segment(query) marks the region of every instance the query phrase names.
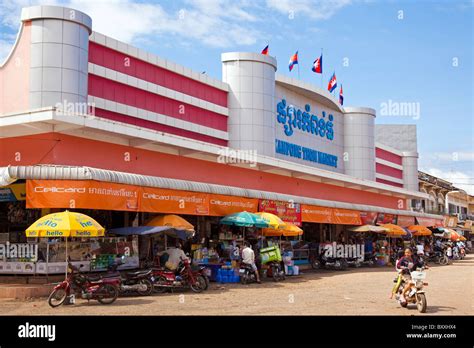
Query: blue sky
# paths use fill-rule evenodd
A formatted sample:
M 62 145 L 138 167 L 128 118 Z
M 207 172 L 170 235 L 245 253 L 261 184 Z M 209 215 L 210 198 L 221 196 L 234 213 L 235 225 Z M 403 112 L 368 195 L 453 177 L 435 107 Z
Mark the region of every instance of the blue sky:
M 371 107 L 377 110 L 377 123 L 396 124 L 416 124 L 418 129 L 419 169 L 444 178 L 474 194 L 474 151 L 473 60 L 474 2 L 453 0 L 390 1 L 312 0 L 246 0 L 122 1 L 52 1 L 0 0 L 0 58 L 6 56 L 18 30 L 21 7 L 33 4 L 61 4 L 82 10 L 92 16 L 94 30 L 153 52 L 163 57 L 221 79 L 220 53 L 227 51 L 259 51 L 269 42 L 271 55 L 276 56 L 279 66 L 278 73 L 298 77 L 297 70 L 288 73 L 288 58 L 298 49 L 301 79 L 321 86 L 321 77 L 311 72 L 311 64 L 323 48 L 324 87 L 332 71 L 336 72 L 338 83 L 344 85 L 345 105 Z M 380 114 L 381 104 L 389 101 L 401 103 L 418 103 L 421 113 L 408 116 L 384 116 Z

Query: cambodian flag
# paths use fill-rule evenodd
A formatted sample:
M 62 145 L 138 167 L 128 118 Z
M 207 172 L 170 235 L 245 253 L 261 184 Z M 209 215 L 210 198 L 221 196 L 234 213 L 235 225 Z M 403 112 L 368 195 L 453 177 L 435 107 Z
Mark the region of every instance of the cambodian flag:
M 269 45 L 268 45 L 262 50 L 261 54 L 266 55 L 270 54 L 269 53 Z
M 339 96 L 339 102 L 342 107 L 343 104 L 343 99 L 344 101 L 343 92 L 342 84 L 341 86 Z
M 289 65 L 289 71 L 291 72 L 295 64 L 298 64 L 298 51 L 296 51 L 296 53 L 290 58 Z
M 332 93 L 337 86 L 337 84 L 335 72 L 334 72 L 329 81 L 328 86 L 328 91 Z
M 312 69 L 313 72 L 322 74 L 322 55 L 314 61 Z

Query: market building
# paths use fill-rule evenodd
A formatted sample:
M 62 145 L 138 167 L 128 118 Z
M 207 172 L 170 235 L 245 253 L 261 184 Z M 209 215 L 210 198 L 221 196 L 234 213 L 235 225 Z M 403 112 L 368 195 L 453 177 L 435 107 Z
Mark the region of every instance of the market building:
M 346 226 L 380 222 L 393 222 L 404 226 L 417 223 L 427 226 L 441 226 L 444 217 L 437 211 L 418 212 L 413 210 L 414 202 L 429 199 L 429 192 L 419 192 L 416 126 L 375 125 L 376 111 L 369 107 L 342 107 L 330 93 L 315 86 L 277 73 L 278 63 L 274 57 L 255 53 L 231 52 L 221 54 L 222 80 L 218 80 L 94 31 L 91 17 L 74 9 L 52 6 L 37 6 L 22 9 L 20 32 L 10 54 L 0 69 L 0 170 L 2 235 L 3 241 L 24 242 L 24 229 L 37 217 L 50 211 L 69 209 L 87 210 L 108 228 L 140 224 L 153 214 L 170 213 L 186 216 L 204 238 L 219 233 L 218 218 L 231 213 L 245 210 L 275 212 L 288 221 L 303 227 L 306 237 L 315 241 L 336 240 Z

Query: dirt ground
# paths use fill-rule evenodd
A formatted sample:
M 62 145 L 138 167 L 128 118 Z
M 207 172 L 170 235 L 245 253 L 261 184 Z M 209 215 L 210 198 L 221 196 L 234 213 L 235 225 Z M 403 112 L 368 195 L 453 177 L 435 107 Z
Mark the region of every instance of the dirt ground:
M 142 297 L 121 297 L 112 305 L 101 305 L 95 301 L 78 300 L 74 306 L 63 306 L 53 309 L 48 306 L 46 299 L 37 299 L 29 301 L 9 300 L 0 300 L 0 314 L 5 315 L 474 315 L 474 254 L 469 254 L 465 260 L 455 262 L 448 266 L 433 266 L 427 272 L 427 281 L 429 285 L 426 289 L 428 308 L 426 314 L 419 314 L 414 305 L 402 309 L 395 300 L 390 300 L 389 296 L 395 274 L 393 268 L 383 267 L 352 269 L 345 271 L 306 271 L 301 276 L 289 277 L 283 282 L 278 283 L 268 280 L 261 284 L 242 285 L 238 284 L 223 284 L 211 283 L 209 290 L 200 294 L 195 294 L 189 291 Z

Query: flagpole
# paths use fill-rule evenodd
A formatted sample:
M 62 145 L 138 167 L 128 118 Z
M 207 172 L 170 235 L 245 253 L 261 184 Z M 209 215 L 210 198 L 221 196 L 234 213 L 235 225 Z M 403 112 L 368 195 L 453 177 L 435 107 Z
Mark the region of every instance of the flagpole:
M 300 66 L 299 61 L 297 65 L 298 65 L 298 80 L 300 80 L 300 69 L 299 64 Z
M 322 62 L 320 62 L 321 66 L 321 90 L 323 87 L 323 71 L 324 73 Z M 321 58 L 323 55 L 323 48 L 321 48 Z

